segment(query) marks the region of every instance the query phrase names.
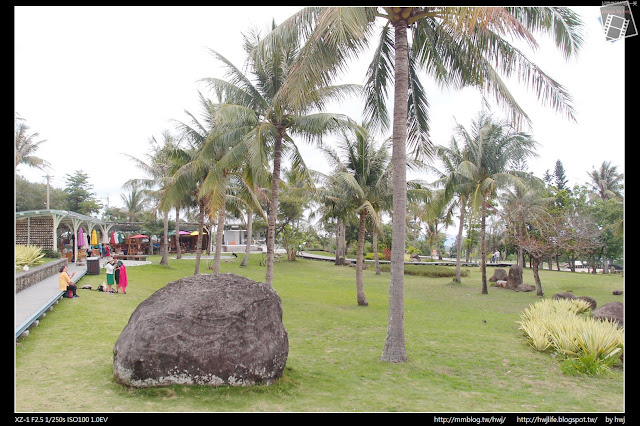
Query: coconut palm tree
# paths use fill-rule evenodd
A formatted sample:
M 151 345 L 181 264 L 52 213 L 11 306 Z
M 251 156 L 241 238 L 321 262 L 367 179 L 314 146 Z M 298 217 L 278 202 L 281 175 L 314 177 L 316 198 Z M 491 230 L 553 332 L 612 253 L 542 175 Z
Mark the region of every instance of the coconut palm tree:
M 440 242 L 443 236 L 440 232 L 442 227 L 446 228 L 453 224 L 453 216 L 456 205 L 451 196 L 443 189 L 433 192 L 430 203 L 426 205 L 423 213 L 423 217 L 427 225 L 428 237 L 436 248 L 438 255 L 438 259 L 442 260 L 442 252 L 440 249 Z
M 240 186 L 237 192 L 240 199 L 244 203 L 246 210 L 247 222 L 247 241 L 245 249 L 245 255 L 240 266 L 247 266 L 250 252 L 253 232 L 253 219 L 255 211 L 267 221 L 267 216 L 265 211 L 263 210 L 262 205 L 268 203 L 268 199 L 265 188 L 261 183 L 266 182 L 268 177 L 266 169 L 253 170 L 249 167 L 244 167 L 239 177 Z
M 14 139 L 15 145 L 15 159 L 14 172 L 19 164 L 25 164 L 30 167 L 41 169 L 43 169 L 50 164 L 47 161 L 33 155 L 39 148 L 39 145 L 47 141 L 45 140 L 36 141 L 35 139 L 39 137 L 39 133 L 29 133 L 30 128 L 26 123 L 25 119 L 21 117 L 16 117 L 16 123 Z
M 275 245 L 276 220 L 278 212 L 278 195 L 281 176 L 281 165 L 283 156 L 289 156 L 293 167 L 302 167 L 304 163 L 292 137 L 299 136 L 312 143 L 319 143 L 325 134 L 351 124 L 344 115 L 316 112 L 323 109 L 327 101 L 343 99 L 345 95 L 354 93 L 358 86 L 350 85 L 318 88 L 309 93 L 306 103 L 293 106 L 291 100 L 284 96 L 283 88 L 288 87 L 288 78 L 300 50 L 300 40 L 290 39 L 281 39 L 269 55 L 258 57 L 250 54 L 247 61 L 247 69 L 251 75 L 246 75 L 219 53 L 212 51 L 217 60 L 222 63 L 226 71 L 226 79 L 208 78 L 202 79 L 219 97 L 220 103 L 217 115 L 221 131 L 217 138 L 230 138 L 241 142 L 234 152 L 237 156 L 242 156 L 250 162 L 263 162 L 267 158 L 273 163 L 268 212 L 266 282 L 272 286 Z M 245 36 L 245 52 L 252 53 L 260 40 L 260 33 L 253 32 Z M 240 160 L 230 153 L 229 165 Z
M 437 178 L 433 185 L 444 188 L 446 197 L 451 197 L 456 199 L 455 203 L 459 211 L 460 217 L 456 245 L 456 275 L 453 282 L 461 283 L 461 261 L 462 239 L 467 202 L 473 189 L 472 181 L 458 173 L 458 168 L 464 160 L 464 152 L 455 138 L 451 138 L 450 142 L 448 146 L 437 146 L 435 153 L 441 165 L 440 167 L 434 166 L 428 168 L 436 174 Z
M 162 133 L 162 140 L 161 144 L 153 135 L 149 140 L 150 148 L 146 155 L 147 161 L 142 160 L 130 155 L 126 154 L 147 176 L 147 178 L 137 179 L 130 179 L 123 186 L 131 188 L 132 200 L 134 194 L 138 188 L 145 188 L 141 191 L 148 196 L 147 199 L 156 198 L 161 201 L 162 196 L 166 191 L 170 179 L 175 171 L 175 166 L 170 159 L 172 153 L 177 147 L 180 141 L 169 131 L 165 129 Z M 158 206 L 164 214 L 163 254 L 160 264 L 168 264 L 168 217 L 169 207 L 158 201 Z
M 215 108 L 211 101 L 199 94 L 202 111 L 202 119 L 198 119 L 192 113 L 184 111 L 190 118 L 190 122 L 177 121 L 177 128 L 188 146 L 184 148 L 176 149 L 173 153 L 173 160 L 179 166 L 174 174 L 165 196 L 164 202 L 170 205 L 185 205 L 186 200 L 190 198 L 192 206 L 197 207 L 198 233 L 196 243 L 196 258 L 194 274 L 198 274 L 202 250 L 202 244 L 205 216 L 209 216 L 217 211 L 211 208 L 212 192 L 208 192 L 203 189 L 204 182 L 215 163 L 215 154 L 219 153 L 218 158 L 222 157 L 221 148 L 216 146 L 212 141 L 212 133 L 215 127 Z
M 388 330 L 382 361 L 400 362 L 406 360 L 404 337 L 404 256 L 406 197 L 406 146 L 408 141 L 414 153 L 429 152 L 428 125 L 426 94 L 417 77 L 417 71 L 422 68 L 439 83 L 459 87 L 471 85 L 493 95 L 499 103 L 510 110 L 515 121 L 529 120 L 499 76 L 516 75 L 549 106 L 573 119 L 573 113 L 566 90 L 542 71 L 501 36 L 507 34 L 522 39 L 535 47 L 536 43 L 531 31 L 538 30 L 554 35 L 557 46 L 569 57 L 576 52 L 582 41 L 579 31 L 581 23 L 571 9 L 555 7 L 521 8 L 413 7 L 309 7 L 286 20 L 256 51 L 267 58 L 276 49 L 283 38 L 297 40 L 303 35 L 308 40 L 298 57 L 294 74 L 288 80 L 286 96 L 294 106 L 302 106 L 313 100 L 312 94 L 345 70 L 349 61 L 357 57 L 374 37 L 377 21 L 382 20 L 380 42 L 368 71 L 367 87 L 366 120 L 374 120 L 387 129 L 389 125 L 386 97 L 390 85 L 394 86 L 392 127 L 393 143 L 393 208 L 395 220 L 393 224 L 392 257 Z M 409 29 L 414 43 L 409 45 Z
M 473 182 L 474 189 L 471 197 L 473 206 L 480 211 L 482 294 L 487 294 L 486 273 L 486 249 L 485 238 L 487 207 L 490 200 L 496 196 L 497 189 L 508 184 L 521 186 L 524 182 L 518 177 L 525 177 L 526 173 L 511 169 L 513 165 L 536 155 L 534 151 L 537 144 L 528 134 L 516 131 L 510 123 L 504 120 L 499 122 L 486 112 L 482 111 L 473 123 L 471 132 L 467 131 L 462 125 L 457 125 L 456 132 L 465 142 L 465 160 L 458 166 L 458 172 L 465 177 Z
M 349 206 L 348 200 L 342 192 L 344 188 L 338 184 L 338 182 L 330 177 L 318 172 L 314 172 L 315 177 L 319 182 L 316 186 L 316 208 L 310 212 L 310 219 L 318 218 L 319 222 L 326 223 L 335 220 L 336 231 L 335 258 L 335 265 L 343 265 L 345 259 L 344 236 L 346 228 L 345 223 L 353 213 Z
M 593 169 L 588 174 L 591 180 L 592 181 L 588 183 L 592 190 L 596 192 L 601 199 L 605 200 L 613 198 L 622 198 L 624 175 L 617 172 L 617 166 L 611 166 L 610 161 L 604 161 L 600 166 L 598 170 Z
M 139 214 L 144 208 L 147 201 L 145 195 L 142 190 L 136 185 L 129 185 L 129 192 L 126 194 L 121 194 L 120 197 L 124 204 L 124 209 L 127 213 L 129 222 L 133 222 L 137 214 Z
M 364 266 L 364 244 L 367 218 L 377 230 L 381 231 L 382 225 L 379 213 L 379 208 L 383 197 L 381 191 L 385 189 L 391 172 L 388 144 L 383 142 L 379 147 L 364 127 L 352 132 L 343 132 L 342 137 L 338 142 L 338 150 L 328 147 L 322 148 L 325 154 L 333 168 L 331 178 L 340 189 L 344 197 L 352 202 L 352 207 L 358 215 L 359 226 L 357 247 L 356 274 L 357 304 L 363 306 L 368 306 L 364 290 L 363 272 Z

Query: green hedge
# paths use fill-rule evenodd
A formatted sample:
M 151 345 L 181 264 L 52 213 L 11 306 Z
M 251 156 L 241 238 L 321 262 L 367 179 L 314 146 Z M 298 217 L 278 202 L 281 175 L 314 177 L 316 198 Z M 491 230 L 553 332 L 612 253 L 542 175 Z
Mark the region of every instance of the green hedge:
M 455 277 L 456 272 L 456 268 L 454 267 L 438 265 L 405 265 L 405 275 L 410 275 L 423 276 L 432 278 Z M 390 268 L 390 264 L 381 264 L 380 267 L 381 271 L 385 272 L 389 272 Z M 467 268 L 461 271 L 461 277 L 469 277 L 469 271 Z

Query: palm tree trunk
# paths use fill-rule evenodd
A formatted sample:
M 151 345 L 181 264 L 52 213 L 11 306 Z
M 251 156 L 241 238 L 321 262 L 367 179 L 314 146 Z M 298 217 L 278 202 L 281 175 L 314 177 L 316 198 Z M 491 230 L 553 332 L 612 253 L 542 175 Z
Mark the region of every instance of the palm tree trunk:
M 198 233 L 196 245 L 196 258 L 194 274 L 195 275 L 199 273 L 199 270 L 202 247 L 202 237 L 204 225 L 205 205 L 204 201 L 199 201 L 199 220 Z
M 357 303 L 361 306 L 368 306 L 364 290 L 363 274 L 364 258 L 364 242 L 366 229 L 365 224 L 367 215 L 364 211 L 360 213 L 359 223 L 358 244 L 357 249 L 356 272 Z
M 460 218 L 459 227 L 456 247 L 457 251 L 456 262 L 456 270 L 455 283 L 461 283 L 461 259 L 462 239 L 463 229 L 465 210 L 463 201 L 461 199 Z
M 379 265 L 378 245 L 377 230 L 375 226 L 373 228 L 372 242 L 372 246 L 374 254 L 375 272 L 376 275 L 381 275 L 380 264 Z
M 274 160 L 272 180 L 272 188 L 268 214 L 267 241 L 266 275 L 265 280 L 268 285 L 273 285 L 275 244 L 275 228 L 278 211 L 278 194 L 281 169 L 282 141 L 282 131 L 275 138 L 274 149 Z
M 176 206 L 176 220 L 175 231 L 176 251 L 176 255 L 177 259 L 181 259 L 182 258 L 181 253 L 180 236 L 179 231 L 180 233 L 179 224 L 179 207 Z
M 341 236 L 340 234 L 341 242 L 341 255 L 340 264 L 343 265 L 345 264 L 347 253 L 346 227 L 346 222 L 344 219 L 341 223 Z
M 252 235 L 252 227 L 253 209 L 249 205 L 247 213 L 247 239 L 245 242 L 245 255 L 243 260 L 239 266 L 247 266 L 251 247 Z
M 543 292 L 539 275 L 539 272 L 540 258 L 538 258 L 532 257 L 532 267 L 534 279 L 535 280 L 537 296 L 543 297 Z
M 168 248 L 169 250 L 168 241 L 168 232 L 169 212 L 167 211 L 164 216 L 163 240 L 162 247 L 162 257 L 160 263 L 162 265 L 168 265 Z
M 486 205 L 487 201 L 484 195 L 482 200 L 481 217 L 481 260 L 480 267 L 481 265 L 482 285 L 482 294 L 488 294 L 487 282 L 486 273 L 486 244 L 485 240 L 486 222 Z
M 342 227 L 342 223 L 341 219 L 338 218 L 336 226 L 336 237 L 335 260 L 335 265 L 341 265 L 342 263 L 342 241 L 341 237 Z
M 405 250 L 407 190 L 406 183 L 406 152 L 408 85 L 408 49 L 407 26 L 405 21 L 394 23 L 395 41 L 395 72 L 392 155 L 392 190 L 393 204 L 391 270 L 389 297 L 388 330 L 381 360 L 389 362 L 403 362 L 407 360 L 406 352 L 404 326 L 404 254 Z
M 218 273 L 220 268 L 220 259 L 221 255 L 223 234 L 224 230 L 225 214 L 225 207 L 224 203 L 223 203 L 218 213 L 217 227 L 216 234 L 216 244 L 215 249 L 214 260 L 213 273 Z
M 518 248 L 518 259 L 517 264 L 523 268 L 525 267 L 524 260 L 524 251 L 523 249 L 520 245 Z M 519 240 L 522 241 L 522 226 L 523 226 L 520 222 L 517 229 L 518 235 Z

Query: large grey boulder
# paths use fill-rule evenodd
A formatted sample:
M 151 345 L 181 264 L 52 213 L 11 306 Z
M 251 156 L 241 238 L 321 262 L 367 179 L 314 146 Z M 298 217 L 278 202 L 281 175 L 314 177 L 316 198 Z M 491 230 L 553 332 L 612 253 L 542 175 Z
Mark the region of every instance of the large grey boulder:
M 503 281 L 507 281 L 507 272 L 503 269 L 499 268 L 495 268 L 493 276 L 488 280 L 491 282 Z
M 288 336 L 282 321 L 281 299 L 271 286 L 232 274 L 199 274 L 170 283 L 153 294 L 136 308 L 114 346 L 113 372 L 117 381 L 132 387 L 149 387 L 176 384 L 211 385 L 234 385 L 271 384 L 282 376 L 288 354 Z
M 576 299 L 576 297 L 572 292 L 568 291 L 566 292 L 560 292 L 553 295 L 552 299 L 557 300 L 567 299 L 571 300 Z
M 515 264 L 510 267 L 508 272 L 507 283 L 505 288 L 510 289 L 516 289 L 519 285 L 523 284 L 523 271 L 521 266 Z
M 624 327 L 624 307 L 623 303 L 619 302 L 611 302 L 603 305 L 592 312 L 594 318 L 604 320 L 609 320 L 617 322 L 619 327 Z

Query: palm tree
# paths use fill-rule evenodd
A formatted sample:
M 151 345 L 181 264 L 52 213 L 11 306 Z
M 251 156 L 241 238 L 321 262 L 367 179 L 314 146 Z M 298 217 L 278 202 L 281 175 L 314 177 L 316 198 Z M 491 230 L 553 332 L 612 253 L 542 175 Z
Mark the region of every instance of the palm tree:
M 147 162 L 127 154 L 148 177 L 144 179 L 131 179 L 123 185 L 132 189 L 132 195 L 137 188 L 144 188 L 143 193 L 150 197 L 154 197 L 158 199 L 158 206 L 164 214 L 164 224 L 162 258 L 160 264 L 168 265 L 168 219 L 169 207 L 161 202 L 162 196 L 166 191 L 170 180 L 175 170 L 174 164 L 171 160 L 171 156 L 173 152 L 178 146 L 179 142 L 167 129 L 162 132 L 162 143 L 158 142 L 154 136 L 149 139 L 150 149 L 147 155 Z
M 244 167 L 239 178 L 240 185 L 238 193 L 239 197 L 246 207 L 247 225 L 247 241 L 245 249 L 245 255 L 240 266 L 247 266 L 250 252 L 253 232 L 253 219 L 254 211 L 267 220 L 266 212 L 262 209 L 262 204 L 268 201 L 264 187 L 259 183 L 267 181 L 266 173 L 261 173 L 262 169 L 257 171 L 253 170 L 249 167 Z
M 190 123 L 178 121 L 177 126 L 182 138 L 189 144 L 186 148 L 176 149 L 173 153 L 173 161 L 177 163 L 178 167 L 165 194 L 165 202 L 171 205 L 184 205 L 189 198 L 191 206 L 197 207 L 198 233 L 196 244 L 196 258 L 194 274 L 198 274 L 202 250 L 202 244 L 205 216 L 211 213 L 210 204 L 212 195 L 202 189 L 203 184 L 213 165 L 210 153 L 217 151 L 211 142 L 208 147 L 210 150 L 203 154 L 215 126 L 215 109 L 210 101 L 199 94 L 202 110 L 203 123 L 195 117 L 191 112 L 185 111 L 191 119 Z
M 442 225 L 445 229 L 449 226 L 453 224 L 453 213 L 456 206 L 455 202 L 452 202 L 452 197 L 444 190 L 440 190 L 434 192 L 431 198 L 433 200 L 424 208 L 423 216 L 428 228 L 428 236 L 436 248 L 438 255 L 438 259 L 442 260 L 442 252 L 440 249 L 440 242 L 443 237 L 439 229 Z
M 15 159 L 14 172 L 19 164 L 25 164 L 30 167 L 34 167 L 39 169 L 43 169 L 50 164 L 47 161 L 33 155 L 39 148 L 39 145 L 47 141 L 45 140 L 36 141 L 35 139 L 39 137 L 39 133 L 29 133 L 30 128 L 26 123 L 25 119 L 20 117 L 16 117 L 16 123 L 14 139 L 15 145 Z
M 500 78 L 500 73 L 506 76 L 516 74 L 547 104 L 573 119 L 573 112 L 566 90 L 545 74 L 519 51 L 500 36 L 506 33 L 523 39 L 535 47 L 536 43 L 531 31 L 540 30 L 554 35 L 556 44 L 568 57 L 577 50 L 582 40 L 579 31 L 581 24 L 575 13 L 566 8 L 549 7 L 527 8 L 391 7 L 318 8 L 310 6 L 287 20 L 269 37 L 258 51 L 266 57 L 278 48 L 281 38 L 297 39 L 303 34 L 308 40 L 301 52 L 293 74 L 288 80 L 288 95 L 295 105 L 306 105 L 317 91 L 345 69 L 348 60 L 352 59 L 368 45 L 379 17 L 384 21 L 379 45 L 368 73 L 367 87 L 366 120 L 374 120 L 386 129 L 389 123 L 385 100 L 393 76 L 393 208 L 395 220 L 393 226 L 391 279 L 389 293 L 389 323 L 382 361 L 400 362 L 406 360 L 404 337 L 404 255 L 406 199 L 406 145 L 408 140 L 414 153 L 429 152 L 426 95 L 417 77 L 418 66 L 425 70 L 441 84 L 451 84 L 456 87 L 473 85 L 493 94 L 500 103 L 509 109 L 517 122 L 527 118 Z M 412 30 L 412 46 L 408 41 L 408 29 Z
M 391 172 L 389 157 L 388 145 L 384 143 L 378 146 L 363 126 L 351 134 L 343 133 L 338 145 L 340 152 L 328 147 L 322 148 L 334 169 L 331 177 L 346 199 L 352 200 L 352 207 L 358 214 L 359 225 L 357 251 L 356 274 L 357 304 L 363 306 L 368 306 L 364 290 L 363 272 L 364 266 L 364 244 L 367 218 L 371 222 L 373 227 L 378 230 L 382 230 L 379 208 L 383 197 L 381 191 L 385 189 Z
M 598 170 L 593 169 L 588 174 L 591 180 L 589 184 L 593 191 L 595 191 L 602 200 L 607 200 L 613 198 L 623 198 L 622 194 L 624 178 L 624 174 L 619 174 L 617 171 L 617 166 L 611 166 L 610 161 L 604 161 L 601 165 Z
M 310 218 L 319 217 L 319 222 L 326 223 L 335 220 L 336 231 L 335 258 L 335 265 L 343 265 L 345 260 L 344 237 L 346 227 L 345 223 L 353 213 L 349 208 L 347 199 L 342 192 L 344 188 L 338 184 L 336 180 L 319 172 L 313 172 L 321 184 L 316 187 L 316 208 L 311 211 Z
M 455 138 L 452 138 L 448 146 L 439 146 L 436 150 L 436 156 L 439 160 L 442 168 L 434 167 L 429 168 L 436 173 L 437 179 L 434 184 L 443 188 L 447 197 L 456 197 L 456 204 L 459 210 L 460 216 L 456 245 L 456 275 L 453 282 L 461 283 L 461 260 L 462 238 L 467 202 L 473 189 L 472 181 L 466 178 L 458 173 L 458 168 L 464 160 L 464 153 L 462 149 Z
M 236 158 L 231 152 L 228 164 L 238 164 L 240 155 L 250 162 L 263 162 L 268 156 L 273 163 L 270 200 L 268 211 L 267 242 L 266 283 L 272 286 L 275 245 L 275 236 L 282 157 L 289 155 L 294 167 L 302 167 L 304 163 L 292 137 L 296 135 L 302 136 L 309 142 L 320 142 L 324 134 L 351 124 L 343 115 L 324 113 L 310 113 L 314 110 L 321 110 L 327 101 L 341 98 L 357 89 L 352 85 L 319 88 L 308 94 L 313 98 L 304 104 L 293 107 L 291 101 L 285 96 L 283 88 L 288 87 L 288 78 L 299 52 L 299 40 L 279 40 L 278 47 L 265 57 L 250 54 L 246 65 L 253 79 L 243 73 L 219 53 L 212 51 L 215 57 L 225 66 L 227 79 L 209 78 L 203 79 L 218 95 L 221 100 L 217 116 L 220 121 L 220 128 L 227 131 L 217 136 L 241 141 L 234 151 Z M 260 40 L 259 33 L 252 33 L 245 37 L 245 52 L 252 53 Z
M 124 209 L 127 213 L 129 222 L 133 222 L 137 214 L 141 212 L 144 209 L 146 201 L 146 197 L 144 193 L 137 185 L 133 184 L 129 184 L 129 193 L 120 195 L 122 200 L 124 204 Z
M 496 121 L 487 113 L 482 110 L 472 125 L 472 130 L 470 134 L 461 124 L 456 127 L 457 134 L 465 141 L 465 160 L 458 166 L 458 172 L 473 182 L 474 190 L 471 195 L 474 207 L 480 210 L 481 224 L 481 254 L 482 294 L 487 294 L 486 273 L 486 249 L 485 238 L 487 207 L 490 200 L 496 196 L 497 189 L 507 184 L 520 185 L 524 184 L 517 176 L 525 176 L 525 173 L 510 169 L 510 166 L 535 155 L 533 150 L 537 144 L 530 135 L 516 131 L 508 121 Z

